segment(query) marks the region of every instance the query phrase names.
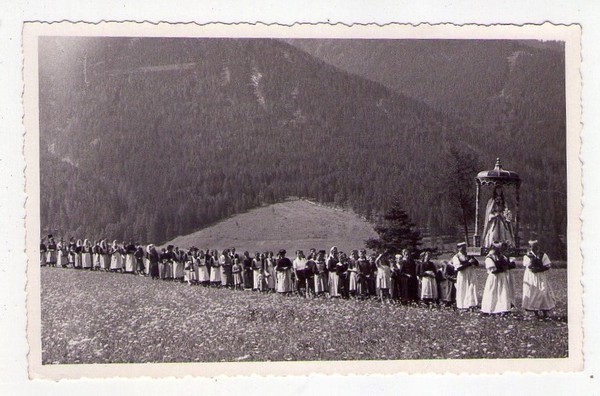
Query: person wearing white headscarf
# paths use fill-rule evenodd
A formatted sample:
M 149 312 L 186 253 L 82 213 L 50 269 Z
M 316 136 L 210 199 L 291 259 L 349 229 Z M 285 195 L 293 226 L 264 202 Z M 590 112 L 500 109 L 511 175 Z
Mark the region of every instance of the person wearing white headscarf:
M 476 269 L 479 265 L 479 263 L 474 257 L 467 254 L 467 245 L 464 241 L 457 244 L 458 251 L 452 258 L 451 262 L 457 274 L 456 281 L 456 305 L 457 309 L 473 309 L 477 307 L 479 302 L 478 300 L 476 282 Z
M 210 275 L 211 257 L 208 248 L 205 252 L 201 250 L 198 259 L 197 271 L 198 273 L 197 278 L 199 283 L 205 286 L 210 283 Z
M 93 265 L 92 257 L 92 253 L 93 253 L 90 241 L 86 238 L 83 243 L 82 252 L 82 268 L 85 269 L 91 269 Z
M 122 271 L 123 269 L 123 259 L 122 252 L 123 254 L 122 248 L 118 245 L 117 240 L 114 240 L 111 247 L 110 251 L 111 255 L 110 268 L 111 271 Z
M 501 252 L 502 243 L 497 241 L 492 246 L 485 260 L 485 265 L 488 272 L 483 294 L 481 308 L 481 313 L 492 314 L 504 314 L 510 312 L 512 304 L 511 287 L 508 276 L 508 269 L 510 265 L 509 261 Z
M 534 312 L 536 316 L 545 318 L 549 310 L 555 308 L 555 299 L 554 294 L 547 276 L 547 272 L 551 266 L 551 262 L 547 254 L 539 248 L 537 239 L 529 242 L 529 250 L 523 258 L 523 265 L 525 269 L 523 280 L 522 308 L 528 311 Z

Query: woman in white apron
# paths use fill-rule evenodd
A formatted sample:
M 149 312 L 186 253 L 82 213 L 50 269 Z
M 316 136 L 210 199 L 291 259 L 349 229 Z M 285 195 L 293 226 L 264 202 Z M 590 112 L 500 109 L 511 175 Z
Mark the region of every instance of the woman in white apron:
M 535 314 L 539 318 L 546 318 L 549 311 L 555 308 L 555 297 L 546 272 L 551 268 L 551 262 L 547 254 L 539 249 L 537 240 L 533 240 L 529 242 L 530 247 L 528 252 L 523 258 L 523 265 L 525 269 L 523 280 L 523 285 L 522 308 Z
M 190 285 L 197 284 L 197 272 L 196 270 L 198 258 L 197 249 L 191 247 L 187 254 L 187 259 L 185 265 L 185 271 L 186 271 L 184 280 Z
M 501 243 L 495 242 L 486 257 L 485 262 L 485 266 L 488 272 L 483 294 L 481 308 L 481 313 L 492 314 L 504 314 L 510 312 L 511 308 L 511 293 L 507 270 L 509 265 L 508 259 L 500 253 Z
M 216 287 L 220 286 L 221 282 L 221 275 L 218 258 L 219 258 L 219 255 L 217 250 L 213 250 L 212 253 L 211 263 L 210 282 L 212 286 L 216 286 Z
M 430 252 L 425 252 L 423 256 L 423 260 L 420 267 L 421 287 L 421 292 L 420 297 L 423 302 L 427 303 L 431 303 L 435 302 L 438 298 L 438 288 L 436 279 L 436 275 L 437 269 L 434 263 L 430 259 L 431 255 Z
M 205 286 L 210 282 L 210 274 L 209 270 L 210 262 L 210 255 L 207 249 L 206 254 L 204 251 L 200 251 L 197 260 L 197 279 L 199 283 Z
M 92 247 L 89 240 L 85 239 L 83 243 L 82 252 L 82 268 L 88 270 L 92 268 L 93 264 L 93 254 Z
M 58 254 L 57 265 L 60 267 L 64 268 L 67 266 L 68 262 L 68 253 L 67 246 L 62 240 L 58 243 L 57 248 Z
M 107 243 L 106 240 L 102 240 L 100 245 L 101 259 L 101 264 L 102 270 L 107 271 L 111 270 L 110 269 L 111 259 L 111 253 L 110 248 Z
M 48 265 L 51 266 L 55 267 L 57 262 L 57 245 L 52 235 L 48 236 L 47 256 L 47 260 L 46 260 Z
M 111 256 L 110 266 L 110 270 L 115 272 L 118 271 L 122 271 L 123 269 L 123 259 L 122 252 L 123 254 L 122 248 L 118 245 L 116 240 L 114 240 L 112 246 L 110 250 Z
M 136 272 L 136 262 L 135 255 L 136 249 L 134 244 L 130 242 L 130 244 L 125 248 L 124 246 L 125 254 L 125 265 L 124 272 L 128 273 L 132 273 L 132 274 Z

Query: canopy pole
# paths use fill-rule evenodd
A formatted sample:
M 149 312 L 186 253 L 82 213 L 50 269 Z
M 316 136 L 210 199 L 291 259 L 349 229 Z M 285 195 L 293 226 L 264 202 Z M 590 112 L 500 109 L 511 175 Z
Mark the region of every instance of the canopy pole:
M 520 198 L 519 195 L 520 183 L 516 183 L 516 203 L 515 224 L 515 246 L 518 250 L 520 246 L 519 231 L 519 202 Z
M 480 187 L 481 187 L 480 182 L 477 178 L 476 180 L 476 202 L 475 225 L 475 229 L 473 237 L 473 245 L 476 247 L 480 247 L 480 238 L 478 234 L 479 207 Z

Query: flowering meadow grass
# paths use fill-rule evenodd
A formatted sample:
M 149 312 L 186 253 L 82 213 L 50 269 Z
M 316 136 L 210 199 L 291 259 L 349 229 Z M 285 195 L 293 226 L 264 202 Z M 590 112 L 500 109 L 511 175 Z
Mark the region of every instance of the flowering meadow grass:
M 515 358 L 539 358 L 566 357 L 568 353 L 567 304 L 567 269 L 553 269 L 549 273 L 557 300 L 557 306 L 548 321 L 539 321 L 521 311 L 507 317 L 487 317 L 477 313 L 460 313 L 447 308 L 432 308 L 383 304 L 376 300 L 357 301 L 353 300 L 307 299 L 254 292 L 207 288 L 128 275 L 43 267 L 41 271 L 42 360 L 44 364 L 147 362 L 287 361 L 300 360 Z M 481 296 L 486 275 L 480 268 L 478 289 Z M 515 269 L 515 279 L 522 280 L 523 271 Z M 516 293 L 521 296 L 520 281 Z

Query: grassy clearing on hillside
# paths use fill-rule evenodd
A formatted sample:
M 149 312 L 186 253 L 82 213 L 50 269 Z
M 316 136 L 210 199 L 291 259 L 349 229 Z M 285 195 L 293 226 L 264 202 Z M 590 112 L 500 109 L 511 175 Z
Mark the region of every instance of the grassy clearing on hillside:
M 383 304 L 373 300 L 366 301 L 313 299 L 217 289 L 148 279 L 138 276 L 42 267 L 42 359 L 44 364 L 70 363 L 264 361 L 313 360 L 475 358 L 534 358 L 567 357 L 568 337 L 566 304 L 567 292 L 567 272 L 563 269 L 551 270 L 550 275 L 557 299 L 557 309 L 553 311 L 549 321 L 533 320 L 521 313 L 508 317 L 484 317 L 477 313 L 459 313 L 446 309 L 433 309 Z M 486 274 L 480 269 L 478 286 L 481 295 Z M 522 279 L 522 269 L 516 272 L 517 279 Z M 521 285 L 516 292 L 520 297 Z
M 307 251 L 311 248 L 327 249 L 335 245 L 345 251 L 364 247 L 366 239 L 377 236 L 371 224 L 352 211 L 322 205 L 303 200 L 288 200 L 278 203 L 253 209 L 224 220 L 216 224 L 188 235 L 178 237 L 166 243 L 185 248 L 193 245 L 202 248 L 215 248 L 220 250 L 234 246 L 240 252 L 247 251 L 277 251 L 282 248 L 290 252 L 300 249 Z

